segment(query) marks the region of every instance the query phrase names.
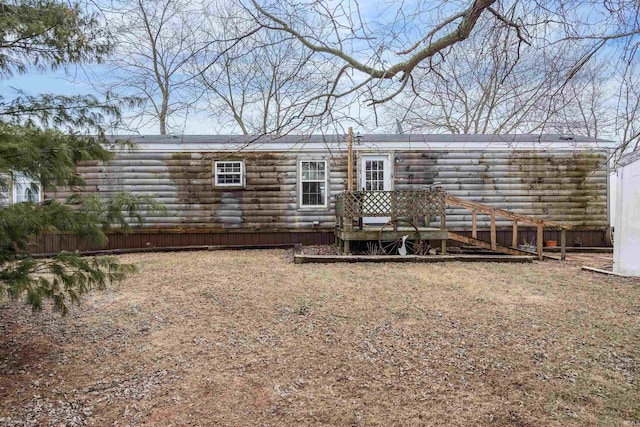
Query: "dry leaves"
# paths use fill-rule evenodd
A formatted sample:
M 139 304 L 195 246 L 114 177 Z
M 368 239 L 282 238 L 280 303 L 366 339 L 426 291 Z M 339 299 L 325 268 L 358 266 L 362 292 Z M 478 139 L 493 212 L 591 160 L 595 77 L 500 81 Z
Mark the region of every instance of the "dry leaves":
M 578 263 L 543 262 L 529 265 L 487 264 L 381 264 L 293 265 L 290 250 L 162 253 L 123 256 L 123 261 L 138 263 L 141 271 L 120 286 L 91 295 L 64 320 L 46 310 L 35 314 L 16 304 L 0 305 L 0 425 L 16 426 L 37 425 L 355 425 L 496 424 L 537 425 L 632 424 L 640 422 L 639 362 L 640 282 L 580 271 Z

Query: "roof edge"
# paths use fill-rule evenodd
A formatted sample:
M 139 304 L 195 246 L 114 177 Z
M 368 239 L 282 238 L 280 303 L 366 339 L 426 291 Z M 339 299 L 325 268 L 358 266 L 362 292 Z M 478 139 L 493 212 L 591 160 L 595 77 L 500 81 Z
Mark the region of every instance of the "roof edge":
M 398 142 L 493 142 L 511 143 L 520 142 L 549 142 L 568 143 L 572 142 L 583 143 L 599 143 L 608 145 L 616 143 L 614 141 L 598 138 L 579 135 L 557 134 L 365 134 L 355 137 L 363 142 L 385 142 L 389 143 Z M 109 136 L 109 140 L 129 140 L 142 143 L 207 143 L 216 144 L 243 143 L 247 144 L 260 143 L 294 143 L 319 142 L 338 143 L 347 141 L 347 135 L 341 134 L 321 134 L 299 135 L 288 134 L 280 136 L 262 135 L 126 135 Z
M 631 152 L 624 155 L 617 161 L 617 165 L 623 167 L 640 160 L 640 150 L 636 150 Z

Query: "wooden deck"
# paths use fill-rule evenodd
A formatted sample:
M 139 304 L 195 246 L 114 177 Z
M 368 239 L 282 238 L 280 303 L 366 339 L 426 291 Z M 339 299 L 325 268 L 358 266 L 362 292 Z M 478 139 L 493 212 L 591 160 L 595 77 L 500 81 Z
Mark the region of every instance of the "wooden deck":
M 386 232 L 380 233 L 381 225 L 365 225 L 362 229 L 354 228 L 351 230 L 347 230 L 336 228 L 335 233 L 336 237 L 345 241 L 368 241 L 389 240 L 395 237 L 395 232 Z M 437 228 L 418 227 L 421 240 L 440 240 L 448 238 L 448 231 Z M 396 232 L 412 232 L 412 229 L 405 227 L 398 227 Z
M 484 248 L 496 252 L 515 256 L 532 254 L 518 248 L 518 224 L 532 225 L 536 227 L 536 246 L 538 259 L 544 259 L 543 248 L 543 230 L 545 226 L 561 230 L 560 249 L 561 259 L 565 260 L 566 235 L 565 230 L 571 228 L 562 224 L 513 212 L 472 201 L 446 195 L 441 189 L 404 191 L 344 191 L 336 196 L 336 226 L 334 231 L 336 244 L 343 253 L 350 253 L 350 241 L 369 241 L 380 242 L 382 252 L 389 252 L 383 248 L 384 241 L 404 242 L 410 234 L 416 242 L 411 246 L 418 249 L 417 241 L 441 241 L 441 255 L 447 255 L 446 243 L 448 239 Z M 446 212 L 447 206 L 470 210 L 472 215 L 472 236 L 470 237 L 448 231 L 446 225 Z M 496 236 L 496 218 L 502 218 L 512 222 L 512 246 L 498 245 Z M 477 223 L 476 219 L 478 214 L 488 215 L 490 219 L 490 242 L 479 240 Z M 382 217 L 391 220 L 385 225 L 362 225 L 363 218 Z M 419 221 L 429 226 L 435 218 L 439 218 L 440 227 L 418 227 Z M 398 245 L 393 247 L 392 253 L 386 255 L 396 255 Z M 354 220 L 360 225 L 354 227 Z

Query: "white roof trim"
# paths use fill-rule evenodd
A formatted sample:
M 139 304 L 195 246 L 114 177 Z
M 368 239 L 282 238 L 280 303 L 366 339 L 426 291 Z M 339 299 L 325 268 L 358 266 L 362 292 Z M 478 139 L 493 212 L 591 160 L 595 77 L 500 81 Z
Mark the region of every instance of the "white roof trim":
M 442 150 L 453 151 L 498 151 L 513 150 L 558 151 L 611 150 L 617 145 L 612 141 L 575 136 L 570 139 L 559 135 L 364 135 L 362 144 L 353 143 L 354 151 L 387 152 L 396 150 L 403 151 L 438 151 Z M 308 153 L 319 152 L 325 153 L 334 151 L 339 152 L 347 149 L 346 137 L 331 135 L 294 136 L 290 135 L 275 139 L 259 138 L 248 139 L 243 136 L 186 136 L 182 137 L 146 136 L 119 137 L 119 139 L 128 139 L 137 145 L 138 151 L 145 152 L 300 152 Z
M 640 160 L 640 150 L 626 154 L 621 158 L 620 158 L 618 162 L 618 166 L 622 166 L 623 167 L 630 164 Z
M 360 145 L 354 145 L 354 151 L 376 151 L 380 152 L 397 151 L 440 151 L 444 150 L 453 151 L 503 151 L 507 150 L 524 151 L 571 151 L 596 150 L 610 150 L 616 147 L 608 144 L 578 143 L 573 144 L 522 142 L 510 144 L 504 143 L 461 142 L 433 143 L 364 143 Z M 245 146 L 230 144 L 170 144 L 138 143 L 136 151 L 143 152 L 333 152 L 346 151 L 347 147 L 343 144 L 321 144 L 317 143 L 295 144 L 280 143 L 260 144 Z

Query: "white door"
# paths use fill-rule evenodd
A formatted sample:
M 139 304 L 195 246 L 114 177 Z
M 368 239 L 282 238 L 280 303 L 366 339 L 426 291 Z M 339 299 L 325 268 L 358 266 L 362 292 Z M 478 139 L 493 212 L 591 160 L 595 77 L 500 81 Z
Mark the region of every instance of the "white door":
M 369 211 L 384 212 L 390 210 L 390 198 L 389 193 L 377 193 L 391 190 L 391 178 L 389 157 L 382 155 L 362 155 L 361 160 L 361 189 L 370 193 L 366 193 L 363 201 L 363 205 L 365 212 Z M 390 217 L 375 216 L 377 217 L 363 217 L 364 224 L 377 224 L 386 223 Z

